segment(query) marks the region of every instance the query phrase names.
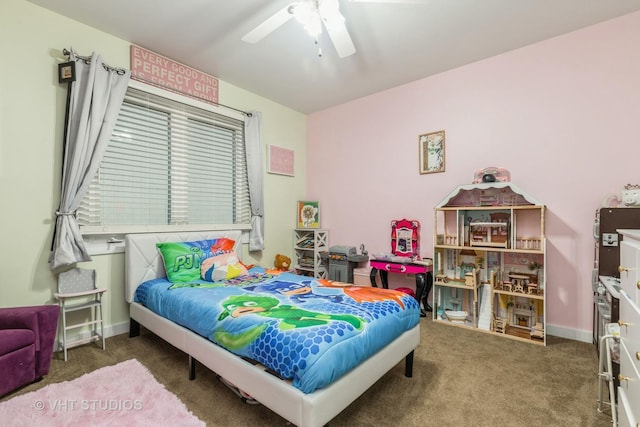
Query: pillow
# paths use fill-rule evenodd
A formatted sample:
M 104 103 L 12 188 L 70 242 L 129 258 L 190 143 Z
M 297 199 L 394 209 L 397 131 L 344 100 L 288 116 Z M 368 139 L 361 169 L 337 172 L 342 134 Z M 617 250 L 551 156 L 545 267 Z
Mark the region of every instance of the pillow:
M 248 275 L 248 271 L 246 267 L 239 259 L 236 253 L 232 251 L 231 252 L 215 256 L 203 260 L 201 267 L 201 279 L 208 281 L 217 281 L 226 280 L 241 276 Z
M 210 257 L 227 252 L 232 251 L 235 241 L 227 238 L 214 239 L 186 242 L 165 242 L 156 244 L 162 257 L 168 280 L 174 283 L 183 283 L 196 281 L 200 279 L 200 267 L 203 260 Z

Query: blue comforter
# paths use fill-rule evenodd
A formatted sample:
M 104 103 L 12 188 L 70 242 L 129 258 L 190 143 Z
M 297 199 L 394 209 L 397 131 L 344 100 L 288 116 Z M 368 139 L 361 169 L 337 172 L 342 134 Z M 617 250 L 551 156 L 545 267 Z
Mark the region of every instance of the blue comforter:
M 270 274 L 259 268 L 253 268 L 250 275 L 223 282 L 203 282 L 175 285 L 165 279 L 155 279 L 141 284 L 136 291 L 136 301 L 162 316 L 191 330 L 236 354 L 257 361 L 286 379 L 293 380 L 291 384 L 307 394 L 330 384 L 371 356 L 405 331 L 414 327 L 419 321 L 419 304 L 414 298 L 401 292 L 376 288 L 351 286 L 333 286 L 330 282 L 287 273 L 276 275 Z

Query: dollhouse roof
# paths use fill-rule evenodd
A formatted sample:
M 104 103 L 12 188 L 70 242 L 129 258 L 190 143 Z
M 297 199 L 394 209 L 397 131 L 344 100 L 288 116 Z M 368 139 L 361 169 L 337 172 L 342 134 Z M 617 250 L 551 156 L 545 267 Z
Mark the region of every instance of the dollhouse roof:
M 516 206 L 535 205 L 542 206 L 543 204 L 511 182 L 493 182 L 489 183 L 482 183 L 463 185 L 457 187 L 442 200 L 435 208 L 448 207 L 494 206 Z

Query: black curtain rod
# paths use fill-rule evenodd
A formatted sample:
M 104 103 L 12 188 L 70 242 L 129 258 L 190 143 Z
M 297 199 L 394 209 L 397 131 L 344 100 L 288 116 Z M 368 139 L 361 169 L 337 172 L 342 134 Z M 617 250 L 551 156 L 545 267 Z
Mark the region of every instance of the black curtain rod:
M 242 110 L 226 105 L 219 103 L 214 104 L 225 108 L 230 109 L 250 117 L 252 116 L 252 113 Z M 86 62 L 87 64 L 90 59 L 90 57 L 86 57 L 78 55 L 76 55 L 78 58 Z M 71 52 L 67 49 L 65 48 L 64 47 L 62 51 L 65 56 L 70 56 Z M 106 67 L 111 70 L 118 70 L 117 68 L 109 67 L 104 64 L 102 64 Z M 181 92 L 177 92 L 175 93 L 179 93 Z
M 114 72 L 120 75 L 121 75 L 125 74 L 126 70 L 121 68 L 112 67 L 103 62 L 102 64 L 101 64 L 106 71 L 110 72 Z M 84 63 L 89 64 L 91 59 L 90 57 L 76 55 L 77 59 L 83 61 Z M 63 49 L 63 53 L 67 56 L 69 56 L 71 52 L 70 53 L 67 49 Z

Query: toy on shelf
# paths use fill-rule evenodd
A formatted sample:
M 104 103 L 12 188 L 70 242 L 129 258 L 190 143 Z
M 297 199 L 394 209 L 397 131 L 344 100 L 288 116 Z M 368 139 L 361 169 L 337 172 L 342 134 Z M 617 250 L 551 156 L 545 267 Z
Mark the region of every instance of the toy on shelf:
M 509 248 L 509 224 L 510 214 L 506 212 L 493 212 L 489 214 L 491 220 L 486 222 L 480 221 L 472 221 L 468 224 L 471 230 L 471 238 L 469 242 L 471 246 L 498 247 Z
M 445 312 L 446 314 L 446 318 L 450 321 L 448 322 L 457 323 L 463 323 L 463 325 L 466 321 L 468 316 L 468 312 L 463 310 L 457 311 L 450 310 L 446 310 Z
M 473 271 L 465 274 L 465 285 L 473 287 L 477 286 L 480 282 L 479 276 L 480 270 L 478 269 L 473 269 Z
M 493 318 L 494 316 L 493 324 L 494 328 L 494 332 L 505 334 L 506 332 L 508 322 L 506 318 L 496 317 L 494 313 Z
M 544 339 L 544 328 L 542 323 L 537 321 L 534 327 L 532 327 L 530 334 L 531 338 L 542 339 Z
M 496 182 L 508 182 L 512 179 L 510 173 L 506 168 L 492 167 L 489 167 L 479 170 L 474 173 L 474 177 L 473 184 L 481 183 Z

